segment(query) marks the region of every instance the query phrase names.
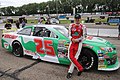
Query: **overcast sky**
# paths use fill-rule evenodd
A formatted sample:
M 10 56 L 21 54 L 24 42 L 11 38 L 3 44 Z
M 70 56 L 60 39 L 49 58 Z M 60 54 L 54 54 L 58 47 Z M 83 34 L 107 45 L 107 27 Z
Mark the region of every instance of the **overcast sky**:
M 1 6 L 0 7 L 4 7 L 11 6 L 17 7 L 21 6 L 25 4 L 34 3 L 38 3 L 50 1 L 51 0 L 0 0 Z

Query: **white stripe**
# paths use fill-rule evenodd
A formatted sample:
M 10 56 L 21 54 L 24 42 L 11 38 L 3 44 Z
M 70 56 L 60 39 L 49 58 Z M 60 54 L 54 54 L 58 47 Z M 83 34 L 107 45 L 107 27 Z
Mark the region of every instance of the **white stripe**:
M 70 47 L 72 43 L 72 41 L 69 46 L 68 55 L 68 57 L 71 62 L 70 69 L 69 67 L 68 73 L 72 73 L 74 69 L 75 65 L 74 64 L 71 60 L 69 56 L 70 55 L 69 50 L 70 52 Z M 79 56 L 81 51 L 82 46 L 82 42 L 80 42 L 78 48 L 78 50 L 75 56 L 75 57 L 77 60 Z M 77 68 L 77 67 L 76 66 L 76 68 Z

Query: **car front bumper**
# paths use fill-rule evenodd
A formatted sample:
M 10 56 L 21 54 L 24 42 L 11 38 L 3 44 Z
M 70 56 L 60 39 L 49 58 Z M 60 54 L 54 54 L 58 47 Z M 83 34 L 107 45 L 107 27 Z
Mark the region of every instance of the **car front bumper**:
M 119 69 L 120 65 L 118 58 L 117 59 L 117 60 L 115 64 L 114 65 L 110 65 L 105 67 L 99 67 L 98 65 L 98 70 L 107 71 L 113 71 Z

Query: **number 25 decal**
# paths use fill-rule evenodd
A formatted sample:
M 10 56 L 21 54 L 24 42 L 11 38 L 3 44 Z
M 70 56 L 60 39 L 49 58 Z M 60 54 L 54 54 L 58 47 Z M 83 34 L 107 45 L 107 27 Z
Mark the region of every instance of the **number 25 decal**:
M 52 47 L 53 43 L 52 40 L 44 40 L 44 45 L 43 45 L 42 40 L 40 39 L 34 39 L 35 43 L 37 43 L 36 48 L 37 52 L 43 54 L 45 54 L 45 51 L 47 55 L 55 56 L 54 48 Z M 44 51 L 43 46 L 44 46 L 45 46 L 45 50 Z

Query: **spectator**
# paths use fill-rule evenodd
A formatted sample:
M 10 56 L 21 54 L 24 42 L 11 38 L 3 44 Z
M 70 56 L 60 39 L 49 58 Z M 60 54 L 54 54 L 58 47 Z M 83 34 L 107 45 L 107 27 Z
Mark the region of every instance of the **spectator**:
M 12 26 L 10 22 L 8 20 L 5 25 L 6 30 L 7 29 L 11 29 Z
M 25 27 L 26 24 L 24 19 L 22 19 L 22 28 Z
M 43 20 L 41 17 L 38 19 L 38 24 L 42 24 Z
M 118 24 L 118 28 L 119 34 L 118 35 L 118 39 L 120 39 L 120 23 Z
M 20 22 L 17 20 L 16 21 L 16 26 L 19 30 L 20 29 L 19 24 L 20 26 Z
M 52 24 L 50 22 L 50 18 L 48 18 L 45 24 Z

